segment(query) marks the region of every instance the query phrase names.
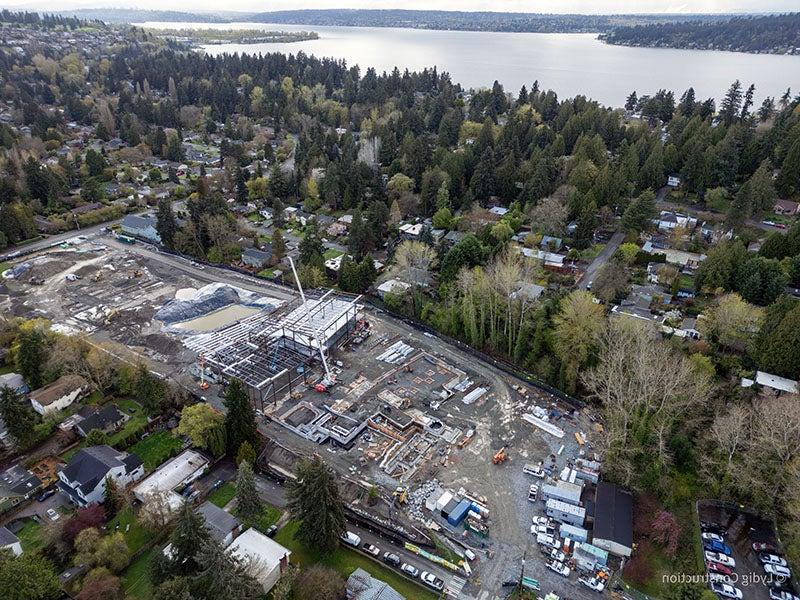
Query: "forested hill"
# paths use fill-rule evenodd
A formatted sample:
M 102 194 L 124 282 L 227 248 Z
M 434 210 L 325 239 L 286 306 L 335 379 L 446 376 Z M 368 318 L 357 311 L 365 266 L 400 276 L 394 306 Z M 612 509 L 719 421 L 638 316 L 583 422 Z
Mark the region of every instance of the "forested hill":
M 265 12 L 251 16 L 253 22 L 328 26 L 395 27 L 421 29 L 510 32 L 560 32 L 564 33 L 607 32 L 619 26 L 629 26 L 684 21 L 688 18 L 695 22 L 711 22 L 726 18 L 718 15 L 605 15 L 553 14 L 502 12 L 473 12 L 430 10 L 371 9 L 308 9 Z
M 779 15 L 736 17 L 724 22 L 700 23 L 696 22 L 664 23 L 618 27 L 611 32 L 601 36 L 606 42 L 619 45 L 722 50 L 756 53 L 787 54 L 800 54 L 800 13 Z
M 89 8 L 81 9 L 56 11 L 60 14 L 77 17 L 81 19 L 98 20 L 108 23 L 138 23 L 151 21 L 166 22 L 220 23 L 232 22 L 229 18 L 219 13 L 196 13 L 166 10 L 125 9 L 113 8 Z

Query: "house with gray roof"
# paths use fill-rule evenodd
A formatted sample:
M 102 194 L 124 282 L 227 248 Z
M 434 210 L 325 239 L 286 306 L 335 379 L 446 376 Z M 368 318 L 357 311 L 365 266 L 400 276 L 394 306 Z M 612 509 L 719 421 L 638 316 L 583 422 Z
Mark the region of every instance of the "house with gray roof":
M 219 543 L 223 548 L 227 547 L 242 530 L 242 526 L 239 520 L 234 516 L 221 508 L 210 502 L 206 501 L 199 507 L 198 512 L 205 518 L 205 525 L 212 539 Z
M 347 579 L 346 590 L 346 596 L 348 600 L 406 600 L 403 596 L 386 583 L 371 576 L 368 572 L 358 567 Z
M 156 228 L 156 218 L 151 215 L 132 215 L 130 214 L 125 216 L 121 224 L 121 229 L 124 234 L 143 239 L 156 243 L 161 243 L 161 239 Z
M 82 507 L 92 503 L 100 503 L 104 499 L 107 476 L 113 480 L 122 488 L 144 476 L 144 465 L 138 456 L 117 450 L 107 445 L 100 445 L 81 449 L 58 474 L 58 489 L 75 505 Z
M 84 437 L 88 436 L 89 432 L 96 429 L 108 434 L 118 430 L 130 419 L 130 416 L 120 411 L 116 405 L 110 404 L 101 409 L 92 411 L 75 425 L 75 429 L 80 436 Z
M 6 527 L 0 527 L 0 551 L 8 549 L 16 556 L 20 556 L 23 551 L 19 538 Z
M 40 479 L 30 471 L 26 469 L 21 465 L 17 464 L 12 466 L 0 473 L 0 513 L 5 511 L 32 497 L 37 492 L 40 490 L 42 483 Z
M 265 250 L 261 250 L 254 248 L 248 248 L 242 252 L 242 262 L 248 266 L 256 269 L 260 269 L 267 265 L 272 260 L 272 250 L 271 246 L 265 246 Z

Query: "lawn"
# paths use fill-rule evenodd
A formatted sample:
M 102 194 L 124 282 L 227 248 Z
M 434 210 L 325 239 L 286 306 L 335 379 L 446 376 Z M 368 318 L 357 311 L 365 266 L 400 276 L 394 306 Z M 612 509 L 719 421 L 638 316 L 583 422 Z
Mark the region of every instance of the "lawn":
M 143 409 L 138 403 L 131 399 L 127 398 L 115 401 L 115 403 L 121 411 L 131 417 L 125 424 L 121 430 L 113 435 L 109 436 L 109 445 L 113 446 L 117 443 L 123 440 L 132 434 L 137 432 L 145 427 L 147 423 L 147 417 Z
M 279 530 L 275 537 L 276 541 L 292 551 L 291 560 L 302 565 L 308 565 L 316 563 L 324 564 L 334 569 L 345 579 L 357 568 L 361 568 L 388 584 L 403 596 L 417 600 L 435 600 L 436 596 L 422 587 L 410 581 L 406 578 L 361 554 L 347 548 L 341 547 L 328 556 L 322 556 L 312 550 L 308 549 L 292 538 L 298 527 L 298 522 L 289 522 L 286 526 Z
M 182 447 L 182 441 L 167 431 L 159 431 L 141 440 L 131 447 L 128 451 L 138 456 L 143 461 L 146 471 L 149 472 L 153 470 L 171 457 L 178 453 Z
M 264 217 L 257 212 L 256 212 L 249 214 L 247 217 L 248 220 L 255 223 L 259 223 L 265 221 Z
M 278 509 L 270 505 L 265 505 L 261 515 L 259 518 L 248 524 L 263 533 L 266 533 L 267 529 L 278 521 L 281 515 L 281 511 Z
M 258 273 L 258 276 L 269 279 L 272 279 L 274 276 L 274 270 L 270 268 L 268 268 L 263 270 Z
M 229 480 L 215 490 L 206 499 L 220 508 L 224 508 L 234 497 L 236 493 L 235 484 Z
M 129 548 L 132 554 L 138 551 L 148 543 L 152 537 L 151 533 L 141 524 L 138 521 L 132 508 L 128 506 L 118 513 L 115 518 L 110 521 L 107 526 L 107 530 L 110 534 L 117 530 L 123 533 Z
M 123 587 L 127 595 L 144 600 L 152 598 L 153 592 L 153 587 L 150 578 L 150 563 L 154 552 L 160 551 L 158 547 L 148 550 L 138 557 L 128 568 L 122 576 Z
M 31 519 L 26 522 L 20 531 L 16 533 L 17 537 L 19 538 L 24 552 L 36 552 L 42 547 L 43 543 L 42 537 L 41 524 L 36 521 Z
M 332 248 L 328 248 L 323 254 L 323 259 L 328 260 L 333 259 L 343 255 L 343 252 L 337 250 Z

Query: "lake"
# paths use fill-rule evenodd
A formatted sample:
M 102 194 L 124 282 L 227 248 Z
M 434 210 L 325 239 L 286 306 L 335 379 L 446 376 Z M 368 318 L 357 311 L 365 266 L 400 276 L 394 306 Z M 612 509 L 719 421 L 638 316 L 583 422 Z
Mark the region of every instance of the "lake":
M 312 30 L 319 34 L 319 39 L 292 43 L 207 45 L 203 49 L 210 54 L 233 53 L 302 52 L 347 60 L 348 65 L 358 64 L 363 70 L 371 66 L 382 72 L 395 68 L 417 70 L 434 66 L 450 73 L 453 80 L 466 88 L 490 87 L 496 79 L 515 95 L 522 85 L 538 80 L 542 88 L 555 90 L 561 98 L 583 94 L 607 105 L 621 106 L 632 89 L 641 94 L 652 94 L 661 88 L 675 91 L 677 99 L 690 85 L 695 88 L 698 98 L 721 97 L 734 79 L 740 79 L 745 86 L 755 83 L 757 106 L 765 96 L 780 96 L 789 87 L 800 94 L 800 56 L 756 55 L 729 52 L 626 47 L 608 45 L 598 40 L 596 34 L 558 34 L 419 30 L 411 29 L 308 26 L 252 23 L 211 24 L 150 22 L 139 26 L 166 28 L 192 28 L 251 29 L 293 31 Z

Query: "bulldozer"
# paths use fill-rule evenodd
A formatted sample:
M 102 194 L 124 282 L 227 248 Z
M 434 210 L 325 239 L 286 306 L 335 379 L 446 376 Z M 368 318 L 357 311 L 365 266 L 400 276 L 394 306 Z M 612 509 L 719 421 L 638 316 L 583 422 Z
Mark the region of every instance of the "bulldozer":
M 406 504 L 408 497 L 408 489 L 402 486 L 398 486 L 393 493 L 393 497 L 396 499 L 399 504 Z

